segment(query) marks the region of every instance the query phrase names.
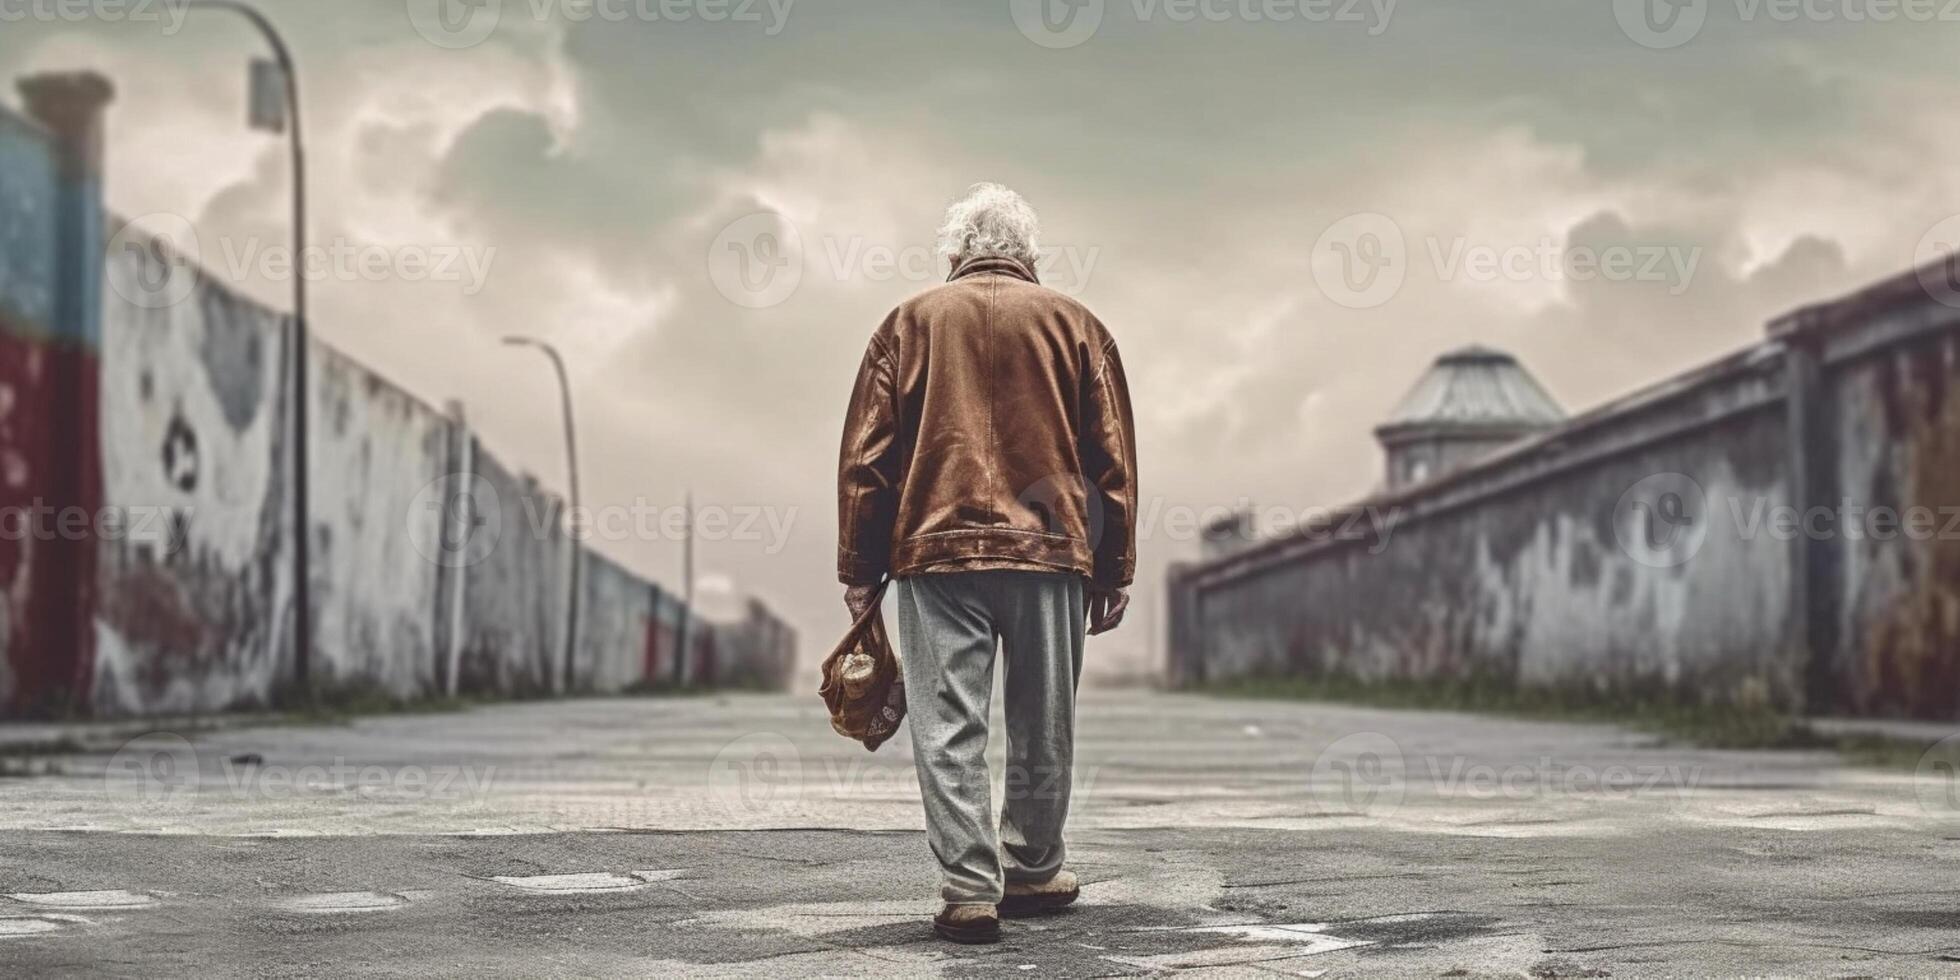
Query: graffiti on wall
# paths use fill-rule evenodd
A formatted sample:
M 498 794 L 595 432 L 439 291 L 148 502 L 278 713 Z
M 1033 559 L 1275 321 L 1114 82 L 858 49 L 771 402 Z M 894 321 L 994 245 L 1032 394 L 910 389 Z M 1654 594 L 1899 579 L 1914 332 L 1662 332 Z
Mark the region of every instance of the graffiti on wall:
M 288 423 L 283 371 L 288 320 L 222 288 L 201 276 L 187 301 L 171 304 L 141 302 L 116 289 L 104 290 L 102 444 L 106 506 L 123 512 L 168 514 L 167 531 L 100 542 L 100 602 L 97 612 L 98 657 L 94 700 L 103 712 L 210 710 L 230 705 L 263 705 L 291 675 L 288 628 L 292 589 L 285 511 L 289 468 L 283 435 Z M 171 259 L 155 248 L 111 249 L 105 274 L 135 280 L 169 276 Z

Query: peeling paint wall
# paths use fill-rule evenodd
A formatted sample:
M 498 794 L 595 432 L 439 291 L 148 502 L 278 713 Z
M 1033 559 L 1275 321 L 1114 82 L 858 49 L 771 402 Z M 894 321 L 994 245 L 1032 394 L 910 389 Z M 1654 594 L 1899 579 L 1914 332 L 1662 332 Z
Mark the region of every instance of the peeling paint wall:
M 438 644 L 447 631 L 443 588 L 445 566 L 420 554 L 415 543 L 434 539 L 443 517 L 440 496 L 423 492 L 446 475 L 450 420 L 445 416 L 340 353 L 316 344 L 311 359 L 311 511 L 316 683 L 368 684 L 404 699 L 435 694 L 446 650 Z
M 1841 615 L 1828 653 L 1837 679 L 1833 711 L 1938 718 L 1960 717 L 1960 398 L 1960 337 L 1946 333 L 1920 338 L 1858 358 L 1836 370 L 1831 397 L 1838 443 L 1836 474 L 1843 496 L 1873 510 L 1884 508 L 1894 514 L 1925 516 L 1918 530 L 1886 521 L 1835 542 L 1833 567 Z
M 135 533 L 102 542 L 95 709 L 106 715 L 217 710 L 268 705 L 297 681 L 293 664 L 287 353 L 291 322 L 199 276 L 190 301 L 152 307 L 111 292 L 106 296 L 102 443 L 110 509 L 157 516 Z M 563 690 L 562 636 L 567 554 L 562 501 L 504 464 L 457 421 L 317 340 L 312 352 L 311 534 L 315 633 L 311 688 L 375 691 L 404 701 L 446 694 L 453 589 L 463 592 L 457 693 L 474 696 L 542 696 Z M 666 681 L 646 671 L 671 667 L 679 604 L 645 580 L 589 550 L 586 554 L 581 628 L 572 681 L 575 690 L 606 693 Z M 472 440 L 472 486 L 494 512 L 473 533 L 490 536 L 466 560 L 446 561 L 428 550 L 457 505 L 446 480 L 460 465 L 451 450 L 459 438 Z M 724 672 L 714 659 L 722 645 L 754 658 L 754 624 L 708 625 L 695 621 L 690 684 L 705 685 Z M 158 281 L 175 260 L 158 246 L 111 254 L 108 275 Z
M 742 619 L 710 624 L 715 641 L 717 682 L 725 686 L 777 690 L 787 687 L 794 666 L 796 639 L 793 629 L 758 601 L 751 600 L 744 604 Z
M 573 677 L 581 690 L 618 691 L 635 685 L 644 680 L 646 636 L 655 612 L 656 588 L 606 558 L 588 552 L 582 571 L 578 654 Z
M 20 83 L 25 102 L 39 106 L 45 128 L 0 109 L 0 293 L 0 428 L 0 613 L 4 613 L 4 655 L 0 657 L 0 713 L 62 715 L 85 710 L 93 680 L 95 637 L 91 622 L 96 566 L 92 534 L 102 503 L 101 454 L 97 451 L 100 379 L 99 256 L 101 247 L 100 106 L 108 87 L 98 75 L 40 75 Z
M 1960 718 L 1960 398 L 1960 293 L 1926 286 L 1931 266 L 1778 320 L 1764 343 L 1587 414 L 1441 479 L 1363 502 L 1325 527 L 1173 571 L 1170 582 L 1170 674 L 1182 683 L 1257 675 L 1339 675 L 1367 679 L 1476 680 L 1707 703 L 1769 704 L 1813 713 Z M 1870 514 L 1881 507 L 1898 516 L 1917 510 L 1935 522 L 1924 534 L 1874 534 Z M 1358 534 L 1335 533 L 1350 516 L 1371 513 Z M 1778 530 L 1778 513 L 1810 522 Z
M 47 418 L 38 411 L 47 337 L 52 333 L 55 283 L 54 250 L 56 181 L 54 152 L 45 135 L 26 121 L 0 107 L 0 506 L 12 511 L 31 504 L 38 491 L 35 467 L 47 452 Z M 34 641 L 31 631 L 33 538 L 10 534 L 0 541 L 0 705 L 14 704 Z
M 467 630 L 460 669 L 461 693 L 506 693 L 530 697 L 557 691 L 562 671 L 560 660 L 563 632 L 562 611 L 565 593 L 565 556 L 560 501 L 542 491 L 532 479 L 512 473 L 479 445 L 474 473 L 497 502 L 497 518 L 490 526 L 497 535 L 495 546 L 480 560 L 466 567 L 465 615 Z
M 290 424 L 284 375 L 290 323 L 200 275 L 188 299 L 177 303 L 139 303 L 113 289 L 105 292 L 101 438 L 107 507 L 129 515 L 129 534 L 99 542 L 98 660 L 92 701 L 102 713 L 183 712 L 264 705 L 293 675 L 290 625 L 293 596 L 288 507 L 290 467 L 284 434 Z M 174 260 L 158 246 L 112 251 L 106 258 L 110 282 L 162 282 Z
M 1512 678 L 1535 685 L 1618 689 L 1662 687 L 1721 697 L 1751 688 L 1793 695 L 1797 678 L 1776 665 L 1788 611 L 1784 578 L 1787 544 L 1733 533 L 1735 514 L 1726 501 L 1781 501 L 1774 456 L 1746 449 L 1781 436 L 1781 417 L 1766 408 L 1757 408 L 1659 448 L 1568 463 L 1583 447 L 1475 471 L 1478 478 L 1430 496 L 1378 500 L 1389 533 L 1352 541 L 1330 541 L 1301 557 L 1247 570 L 1197 592 L 1206 677 L 1214 679 L 1251 674 L 1340 673 L 1370 680 Z M 1623 549 L 1615 522 L 1633 516 L 1620 502 L 1631 487 L 1655 473 L 1684 473 L 1707 494 L 1708 533 L 1692 559 L 1670 567 L 1668 555 Z M 1623 431 L 1596 433 L 1598 440 L 1638 441 L 1679 426 L 1692 406 L 1676 404 L 1622 422 Z
M 0 525 L 0 565 L 0 719 L 37 714 L 137 715 L 267 707 L 296 692 L 376 692 L 405 701 L 448 693 L 453 652 L 458 694 L 520 697 L 561 692 L 567 547 L 562 502 L 498 461 L 457 418 L 429 406 L 361 364 L 315 341 L 310 352 L 309 577 L 315 628 L 308 677 L 298 674 L 294 630 L 291 320 L 239 296 L 140 231 L 103 248 L 122 228 L 100 212 L 99 185 L 60 176 L 58 148 L 46 133 L 0 108 L 0 515 L 80 511 L 84 529 L 47 541 L 34 526 Z M 655 585 L 588 551 L 572 687 L 599 693 L 670 682 L 682 610 Z M 722 647 L 755 659 L 758 641 L 794 643 L 786 630 L 759 629 L 761 606 L 743 623 L 692 627 L 689 684 L 701 685 L 728 671 L 714 660 Z M 471 538 L 457 556 L 431 546 L 457 527 Z M 456 489 L 467 488 L 492 514 L 461 507 Z

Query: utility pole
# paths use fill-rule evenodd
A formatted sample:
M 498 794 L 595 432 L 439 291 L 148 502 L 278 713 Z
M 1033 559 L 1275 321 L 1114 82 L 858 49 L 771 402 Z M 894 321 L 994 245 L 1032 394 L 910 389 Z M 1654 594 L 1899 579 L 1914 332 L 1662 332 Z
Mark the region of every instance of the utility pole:
M 690 489 L 684 496 L 685 534 L 683 545 L 683 593 L 679 634 L 678 680 L 683 687 L 688 681 L 688 658 L 691 651 L 691 633 L 694 597 L 694 511 Z
M 574 532 L 578 515 L 582 513 L 579 470 L 571 387 L 562 357 L 553 345 L 538 339 L 514 335 L 504 338 L 505 345 L 529 347 L 539 350 L 550 360 L 559 383 L 567 458 L 570 510 L 567 515 L 568 584 L 565 602 L 562 666 L 562 688 L 565 693 L 572 693 L 581 592 L 582 550 Z
M 295 615 L 294 668 L 300 690 L 307 691 L 312 655 L 312 628 L 310 579 L 309 430 L 309 340 L 305 259 L 307 222 L 306 171 L 297 72 L 289 48 L 266 16 L 241 0 L 191 0 L 191 6 L 229 11 L 240 15 L 260 33 L 274 54 L 274 62 L 253 61 L 251 75 L 251 126 L 265 131 L 289 134 L 293 186 L 291 223 L 294 324 L 292 368 L 294 486 L 293 505 Z

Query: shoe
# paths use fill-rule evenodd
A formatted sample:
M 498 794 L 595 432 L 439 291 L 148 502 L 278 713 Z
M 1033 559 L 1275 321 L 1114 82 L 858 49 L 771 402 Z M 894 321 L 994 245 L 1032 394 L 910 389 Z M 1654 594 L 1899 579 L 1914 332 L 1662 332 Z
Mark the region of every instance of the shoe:
M 998 907 L 999 914 L 1006 916 L 1029 915 L 1059 909 L 1072 903 L 1080 896 L 1080 886 L 1076 875 L 1072 872 L 1064 870 L 1048 881 L 1040 883 L 1011 883 L 1006 886 L 1003 898 Z
M 995 906 L 980 904 L 948 904 L 933 920 L 933 927 L 936 934 L 949 941 L 968 945 L 996 943 L 1000 937 L 999 919 Z

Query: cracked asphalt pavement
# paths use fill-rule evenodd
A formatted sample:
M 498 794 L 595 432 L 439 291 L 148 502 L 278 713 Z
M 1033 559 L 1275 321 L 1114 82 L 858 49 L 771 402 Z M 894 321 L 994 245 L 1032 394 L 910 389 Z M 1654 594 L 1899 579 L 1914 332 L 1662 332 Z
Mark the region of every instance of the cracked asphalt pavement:
M 26 766 L 34 775 L 0 780 L 0 975 L 892 976 L 1731 976 L 1949 976 L 1960 974 L 1960 825 L 1950 773 L 1856 769 L 1827 753 L 1698 751 L 1612 727 L 1128 691 L 1084 692 L 1070 862 L 1086 882 L 1080 904 L 1059 914 L 1009 922 L 998 946 L 952 947 L 930 936 L 936 883 L 903 736 L 872 755 L 832 734 L 813 695 L 544 701 L 350 722 L 151 734 Z

